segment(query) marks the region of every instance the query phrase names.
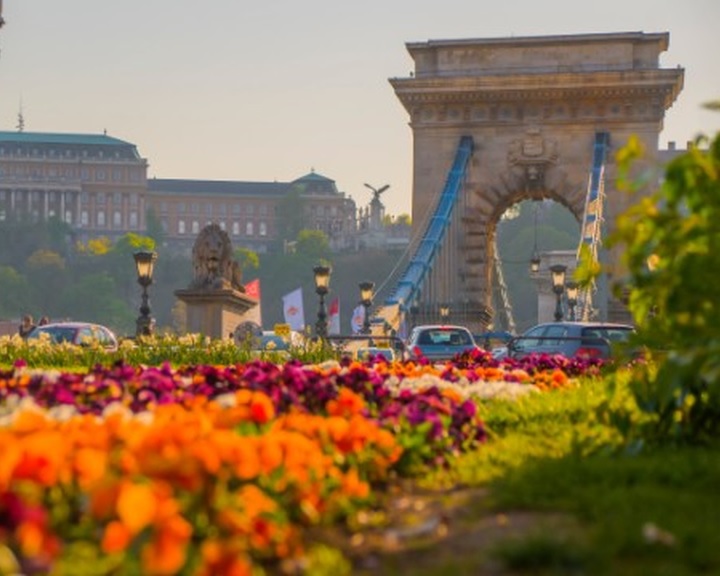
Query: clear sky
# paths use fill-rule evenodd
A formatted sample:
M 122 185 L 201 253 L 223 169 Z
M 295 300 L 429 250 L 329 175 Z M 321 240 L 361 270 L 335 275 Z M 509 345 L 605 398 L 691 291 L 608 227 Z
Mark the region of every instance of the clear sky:
M 16 130 L 21 102 L 26 132 L 106 133 L 136 144 L 141 155 L 148 159 L 150 177 L 263 181 L 290 181 L 313 170 L 331 178 L 362 207 L 373 197 L 364 184 L 391 186 L 382 198 L 389 214 L 410 213 L 412 177 L 412 138 L 408 117 L 387 79 L 407 76 L 414 66 L 404 44 L 427 40 L 638 31 L 670 33 L 670 49 L 661 56 L 662 67 L 685 67 L 685 88 L 667 115 L 661 142 L 676 140 L 681 147 L 699 133 L 712 134 L 720 130 L 720 114 L 703 110 L 702 103 L 720 98 L 720 2 L 716 0 L 501 0 L 365 0 L 356 3 L 339 0 L 123 0 L 4 0 L 5 27 L 0 32 L 0 130 Z

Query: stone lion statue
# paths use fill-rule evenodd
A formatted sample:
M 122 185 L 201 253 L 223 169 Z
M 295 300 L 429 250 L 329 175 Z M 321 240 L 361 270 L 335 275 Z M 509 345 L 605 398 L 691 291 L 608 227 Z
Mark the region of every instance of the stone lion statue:
M 246 292 L 242 283 L 242 273 L 239 263 L 232 259 L 232 245 L 228 234 L 217 224 L 213 223 L 204 227 L 196 238 L 192 251 L 192 257 L 194 276 L 189 288 L 194 289 L 232 289 L 242 292 Z

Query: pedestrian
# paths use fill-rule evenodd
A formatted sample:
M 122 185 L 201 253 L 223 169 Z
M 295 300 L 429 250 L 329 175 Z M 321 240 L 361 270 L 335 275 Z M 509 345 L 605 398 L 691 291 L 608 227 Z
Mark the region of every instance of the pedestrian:
M 32 315 L 27 314 L 22 317 L 22 320 L 18 330 L 19 335 L 24 339 L 28 336 L 31 331 L 36 327 Z
M 50 320 L 48 316 L 42 316 L 38 323 L 38 326 L 42 326 L 46 325 L 50 323 Z

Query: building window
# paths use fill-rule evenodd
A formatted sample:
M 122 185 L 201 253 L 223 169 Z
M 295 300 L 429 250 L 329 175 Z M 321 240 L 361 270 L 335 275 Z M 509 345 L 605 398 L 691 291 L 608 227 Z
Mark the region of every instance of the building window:
M 106 179 L 106 175 L 104 170 L 97 169 L 95 174 L 96 178 L 96 180 L 100 181 L 104 181 Z
M 167 233 L 169 228 L 168 221 L 165 219 L 161 219 L 161 224 L 163 232 Z
M 259 207 L 259 215 L 262 216 L 266 216 L 267 214 L 267 205 L 263 204 L 262 203 Z
M 82 210 L 81 212 L 80 225 L 84 227 L 88 226 L 89 220 L 89 214 L 87 210 Z
M 106 224 L 105 219 L 105 211 L 100 209 L 97 213 L 97 226 L 100 227 L 105 227 Z
M 89 179 L 89 169 L 87 168 L 82 168 L 81 171 L 81 180 L 86 181 L 90 180 Z
M 233 215 L 237 215 L 241 214 L 241 205 L 239 204 L 233 204 L 232 209 Z
M 72 224 L 72 211 L 70 210 L 66 210 L 65 213 L 65 222 L 69 224 Z
M 129 197 L 130 201 L 130 205 L 134 207 L 138 205 L 139 199 L 138 193 L 132 192 Z
M 160 206 L 160 212 L 164 214 L 165 213 L 167 213 L 168 209 L 168 205 L 166 201 L 161 201 Z
M 177 211 L 180 215 L 181 214 L 185 213 L 186 208 L 184 202 L 178 202 L 177 205 Z
M 117 192 L 113 193 L 113 204 L 117 206 L 121 205 L 122 203 L 122 195 L 120 192 Z
M 219 225 L 221 229 L 221 230 L 225 231 L 226 229 L 226 225 L 225 221 L 221 221 L 220 220 Z
M 260 223 L 259 221 L 259 235 L 263 237 L 267 236 L 267 227 L 265 222 L 261 221 Z
M 178 220 L 178 233 L 181 234 L 185 234 L 186 229 L 184 220 Z
M 251 237 L 254 233 L 254 226 L 252 221 L 248 221 L 246 224 L 246 235 Z
M 106 193 L 100 192 L 98 194 L 97 192 L 96 200 L 97 204 L 105 204 L 105 199 L 106 201 L 105 194 Z
M 200 210 L 199 204 L 197 203 L 192 203 L 191 206 L 191 213 L 196 214 L 198 214 Z
M 217 211 L 218 215 L 222 216 L 226 216 L 227 212 L 227 205 L 223 203 L 224 204 L 219 204 L 217 207 Z
M 240 226 L 238 222 L 233 222 L 232 227 L 232 233 L 234 236 L 238 236 L 240 233 Z
M 139 228 L 138 227 L 138 213 L 135 211 L 131 211 L 129 214 L 129 224 L 130 228 L 135 229 Z
M 206 204 L 205 206 L 205 210 L 206 216 L 211 217 L 212 217 L 213 213 L 213 205 L 211 204 Z
M 198 234 L 199 232 L 199 222 L 196 220 L 195 219 L 192 223 L 192 233 L 194 234 Z
M 254 213 L 254 205 L 252 204 L 248 204 L 246 207 L 246 213 L 249 215 L 253 215 Z
M 115 181 L 121 181 L 122 179 L 122 170 L 118 169 L 114 169 L 112 173 L 112 180 Z
M 113 212 L 113 227 L 117 229 L 122 227 L 122 213 L 117 210 Z

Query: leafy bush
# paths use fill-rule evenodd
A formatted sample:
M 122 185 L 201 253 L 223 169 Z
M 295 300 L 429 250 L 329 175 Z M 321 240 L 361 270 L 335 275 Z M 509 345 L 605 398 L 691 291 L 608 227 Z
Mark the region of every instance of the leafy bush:
M 696 442 L 711 438 L 720 430 L 720 300 L 716 281 L 720 263 L 720 134 L 711 141 L 703 137 L 698 138 L 695 146 L 668 164 L 662 186 L 651 196 L 644 198 L 619 218 L 610 243 L 625 245 L 625 257 L 630 276 L 629 306 L 638 326 L 641 339 L 652 349 L 664 349 L 662 355 L 655 354 L 650 364 L 639 364 L 635 374 L 635 392 L 639 406 L 657 417 L 648 433 L 652 439 Z M 621 180 L 626 177 L 631 164 L 642 152 L 636 142 L 632 141 L 618 156 Z

